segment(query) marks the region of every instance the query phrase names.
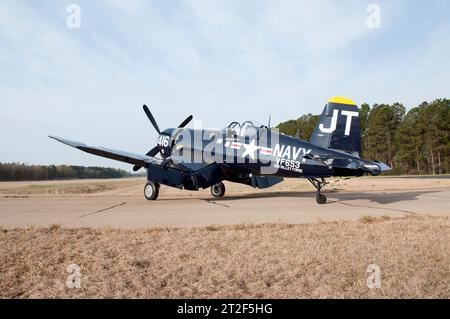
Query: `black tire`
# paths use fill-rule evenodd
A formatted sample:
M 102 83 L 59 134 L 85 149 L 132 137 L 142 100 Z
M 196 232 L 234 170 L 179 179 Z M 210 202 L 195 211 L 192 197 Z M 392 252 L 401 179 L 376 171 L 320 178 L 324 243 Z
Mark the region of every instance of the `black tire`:
M 213 197 L 219 198 L 224 196 L 225 192 L 225 185 L 221 182 L 219 182 L 211 187 L 211 193 Z
M 327 201 L 327 197 L 325 195 L 321 194 L 317 194 L 316 198 L 316 202 L 319 204 L 325 204 Z
M 144 189 L 144 195 L 147 200 L 155 200 L 158 198 L 160 185 L 151 181 L 148 181 L 145 186 Z

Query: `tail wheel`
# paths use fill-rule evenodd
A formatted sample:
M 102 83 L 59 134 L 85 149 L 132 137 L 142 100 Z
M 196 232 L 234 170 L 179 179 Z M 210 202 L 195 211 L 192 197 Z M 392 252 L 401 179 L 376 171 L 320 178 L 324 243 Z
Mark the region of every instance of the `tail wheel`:
M 221 182 L 216 184 L 211 187 L 211 193 L 213 197 L 219 198 L 224 196 L 225 192 L 225 185 Z
M 148 181 L 144 188 L 144 195 L 147 200 L 156 200 L 159 194 L 159 190 L 160 186 L 159 184 L 151 181 Z
M 308 178 L 308 179 L 312 185 L 316 188 L 317 192 L 316 197 L 316 202 L 319 204 L 325 204 L 327 200 L 327 198 L 325 195 L 321 194 L 321 190 L 324 185 L 328 184 L 328 183 L 323 176 L 320 180 L 315 178 Z

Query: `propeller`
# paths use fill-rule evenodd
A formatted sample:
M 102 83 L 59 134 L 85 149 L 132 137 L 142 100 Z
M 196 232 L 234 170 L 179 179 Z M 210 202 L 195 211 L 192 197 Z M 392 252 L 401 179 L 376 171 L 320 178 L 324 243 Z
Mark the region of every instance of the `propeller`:
M 149 109 L 146 105 L 143 105 L 143 107 L 144 111 L 155 129 L 158 133 L 159 134 L 161 134 L 161 131 L 155 119 Z M 156 155 L 157 155 L 160 150 L 160 146 L 155 146 L 155 147 L 150 150 L 150 151 L 146 153 L 147 156 L 151 156 L 152 157 Z M 192 114 L 191 116 L 190 114 L 178 127 L 178 129 L 184 128 L 193 118 Z M 136 165 L 133 167 L 133 171 L 138 171 L 141 167 Z
M 182 131 L 181 129 L 185 127 L 193 118 L 193 117 L 194 116 L 190 115 L 180 124 L 174 132 L 172 132 L 172 141 L 174 142 L 178 136 L 181 131 Z
M 156 155 L 159 151 L 159 146 L 155 146 L 155 147 L 151 149 L 147 154 L 146 152 L 146 155 L 152 157 Z
M 151 156 L 152 157 L 158 154 L 159 150 L 159 148 L 160 147 L 156 146 L 155 147 L 150 150 L 150 151 L 146 153 L 147 156 Z M 139 170 L 139 169 L 143 167 L 136 165 L 133 167 L 133 171 L 135 172 Z
M 178 127 L 179 128 L 184 128 L 193 118 L 193 116 L 191 115 L 187 117 Z
M 144 111 L 152 124 L 157 132 L 159 133 L 157 134 L 161 134 L 161 132 L 157 124 L 157 123 L 149 109 L 146 105 L 143 105 L 143 107 Z

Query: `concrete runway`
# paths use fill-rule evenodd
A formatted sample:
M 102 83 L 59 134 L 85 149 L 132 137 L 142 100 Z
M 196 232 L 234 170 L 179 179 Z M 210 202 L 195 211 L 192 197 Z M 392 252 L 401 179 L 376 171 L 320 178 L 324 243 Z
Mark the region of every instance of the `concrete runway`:
M 349 219 L 357 219 L 365 215 L 380 216 L 387 215 L 392 217 L 396 216 L 434 214 L 439 215 L 450 215 L 450 187 L 441 188 L 387 191 L 343 192 L 327 193 L 328 203 L 324 205 L 316 204 L 314 192 L 268 192 L 226 196 L 219 200 L 206 196 L 195 195 L 190 197 L 169 198 L 162 196 L 156 201 L 147 201 L 141 196 L 56 196 L 6 197 L 0 198 L 0 226 L 8 228 L 32 226 L 48 226 L 52 224 L 59 224 L 65 227 L 93 227 L 138 228 L 164 226 L 204 226 L 214 224 L 229 224 L 273 222 L 302 223 L 321 220 L 325 221 Z

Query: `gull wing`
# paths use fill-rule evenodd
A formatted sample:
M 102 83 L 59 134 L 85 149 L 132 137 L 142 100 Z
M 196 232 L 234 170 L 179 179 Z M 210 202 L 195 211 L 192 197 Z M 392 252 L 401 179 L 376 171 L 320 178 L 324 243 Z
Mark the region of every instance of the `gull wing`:
M 161 164 L 162 160 L 150 156 L 137 154 L 123 151 L 108 149 L 109 148 L 90 146 L 83 143 L 61 138 L 53 136 L 48 137 L 67 145 L 78 149 L 88 153 L 107 158 L 131 164 L 136 165 L 143 167 L 148 167 L 148 164 L 152 163 L 155 164 Z

